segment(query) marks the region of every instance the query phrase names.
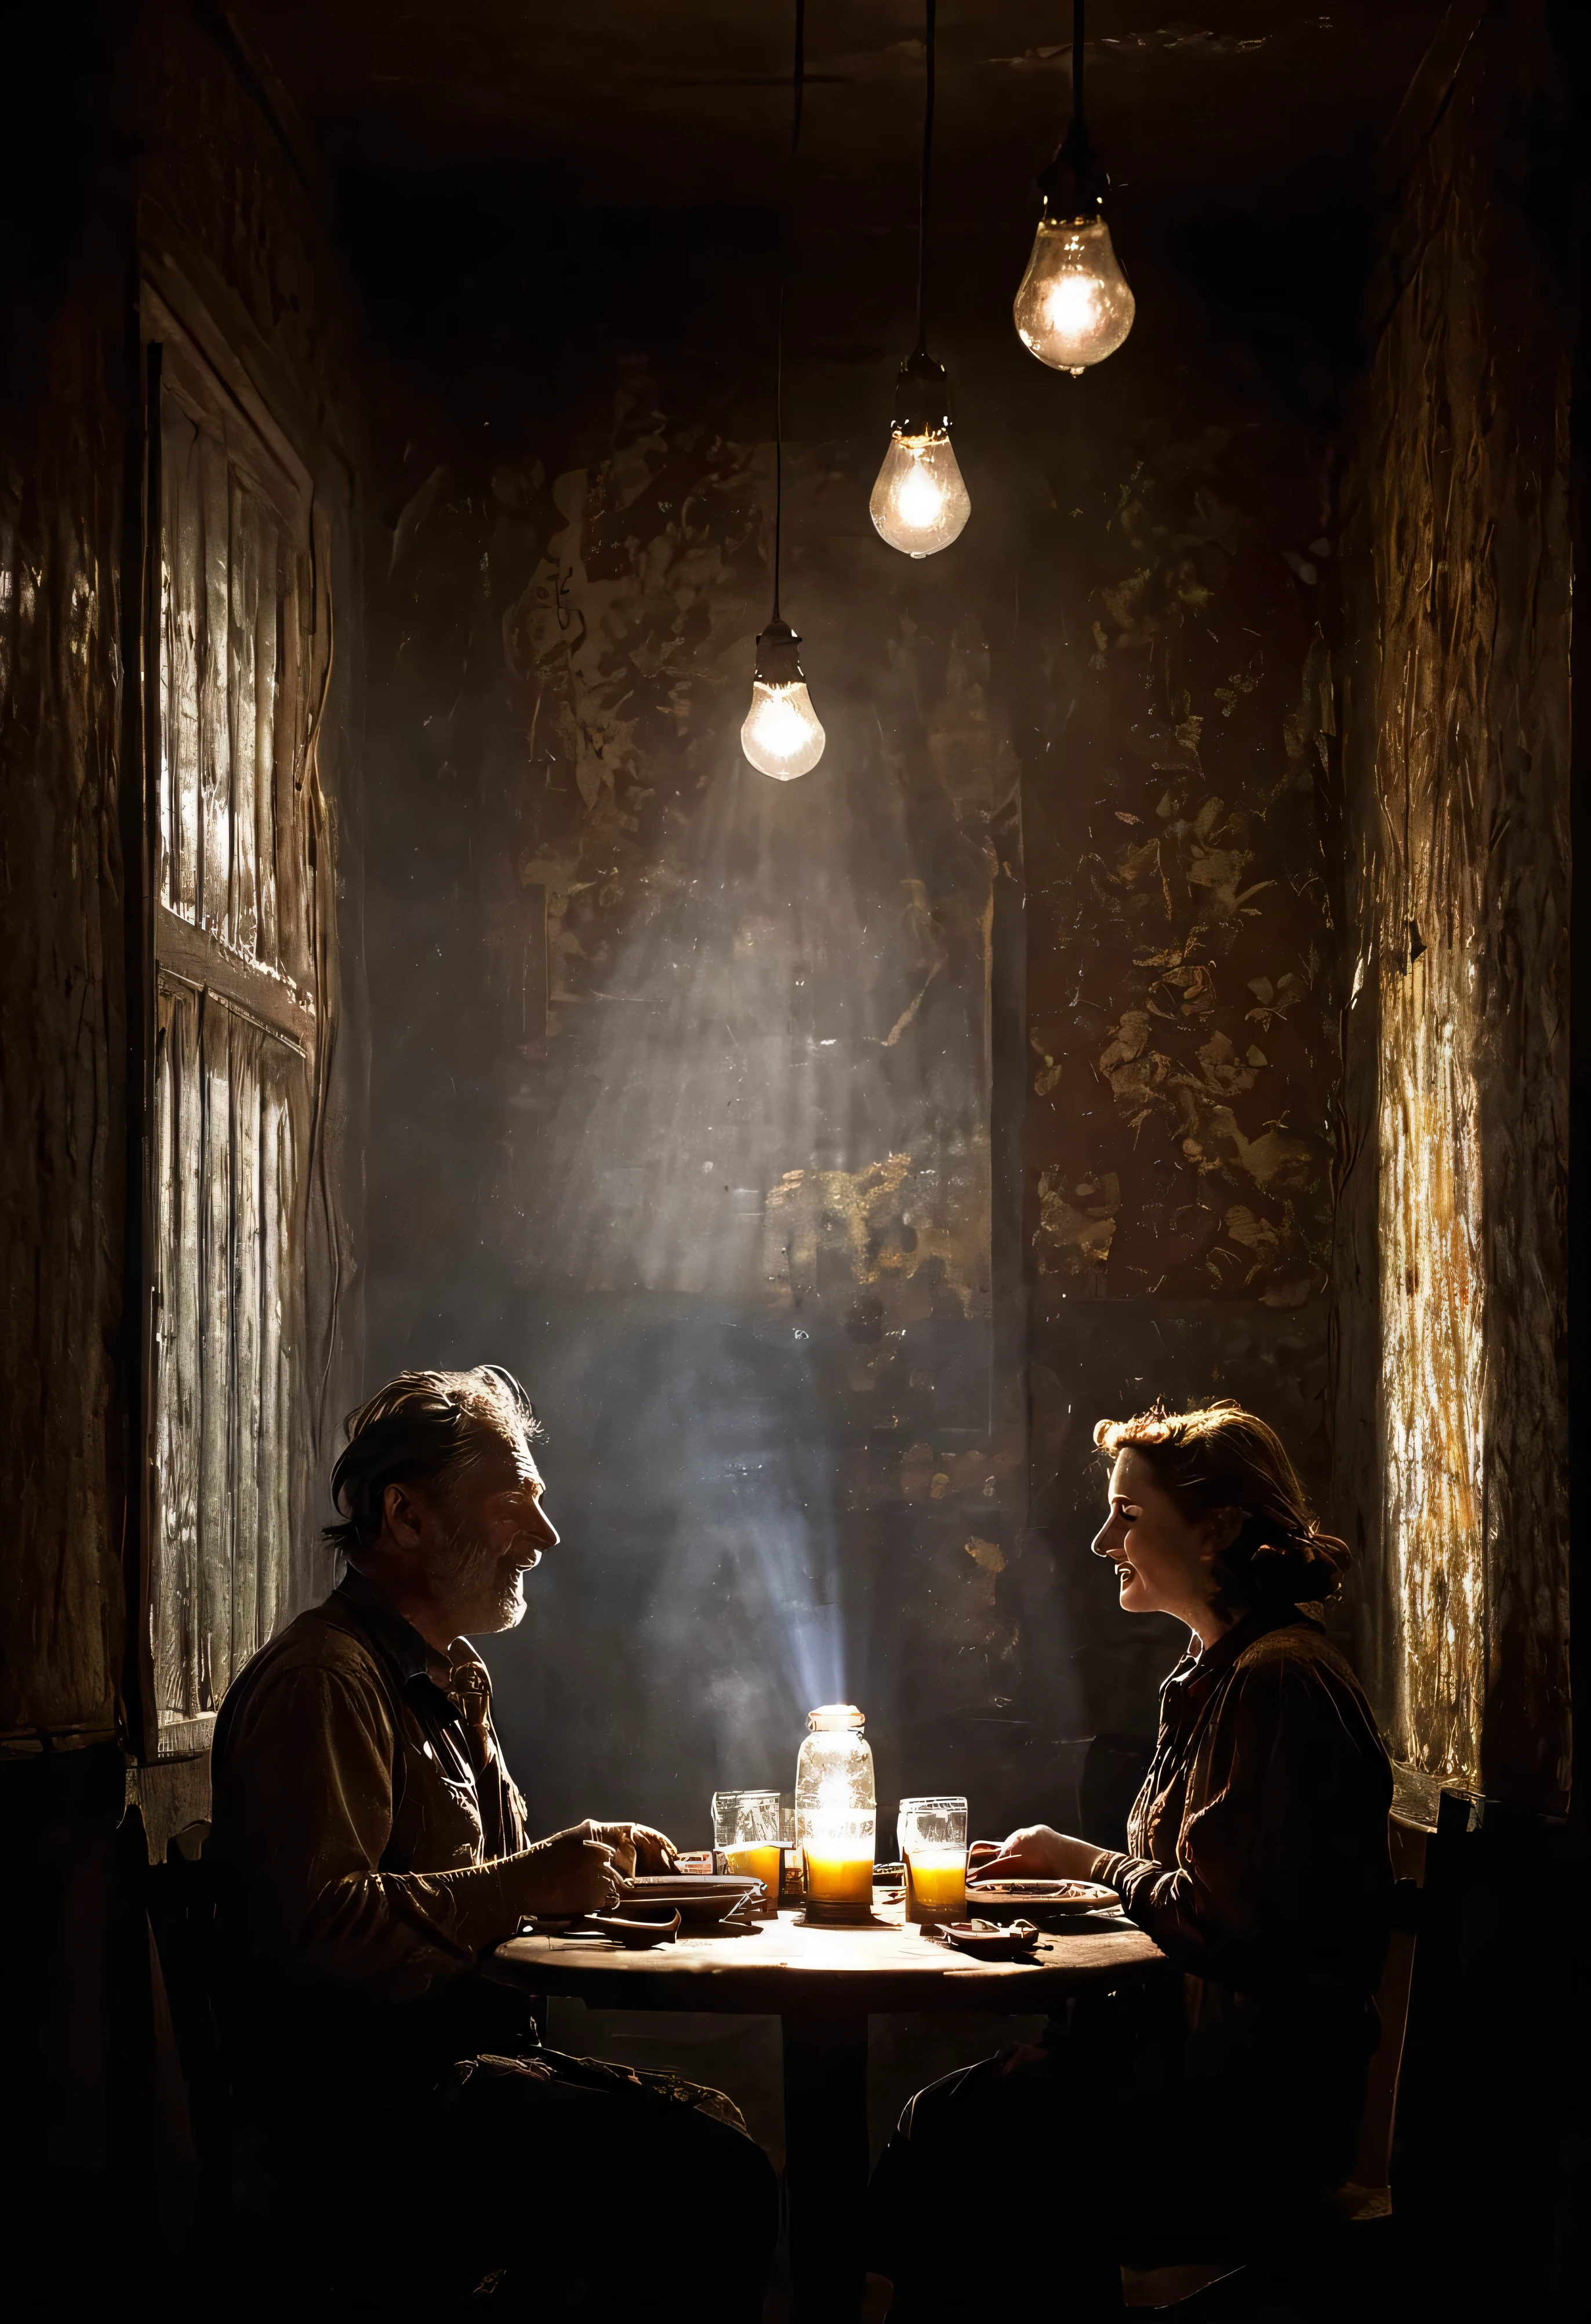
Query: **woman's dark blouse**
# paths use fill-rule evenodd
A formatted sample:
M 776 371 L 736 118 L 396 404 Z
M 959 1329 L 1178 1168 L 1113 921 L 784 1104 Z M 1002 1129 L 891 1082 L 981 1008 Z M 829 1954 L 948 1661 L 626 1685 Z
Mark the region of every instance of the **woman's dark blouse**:
M 1219 2048 L 1282 2018 L 1340 2028 L 1347 2017 L 1367 2023 L 1384 1949 L 1391 1875 L 1387 1831 L 1393 1775 L 1372 1712 L 1352 1671 L 1318 1624 L 1291 1608 L 1280 1614 L 1251 1613 L 1201 1654 L 1186 1654 L 1163 1685 L 1160 1730 L 1151 1769 L 1128 1818 L 1127 1852 L 1106 1857 L 1097 1874 L 1117 1890 L 1128 1914 L 1186 1971 L 1190 2026 Z

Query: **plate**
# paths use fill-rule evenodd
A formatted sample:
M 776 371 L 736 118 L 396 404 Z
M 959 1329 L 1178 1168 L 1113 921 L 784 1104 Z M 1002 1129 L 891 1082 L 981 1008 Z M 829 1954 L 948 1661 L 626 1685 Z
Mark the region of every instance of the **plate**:
M 666 1917 L 642 1918 L 610 1914 L 592 1914 L 584 1924 L 600 1931 L 625 1950 L 650 1950 L 661 1944 L 674 1941 L 681 1926 L 681 1916 L 676 1907 Z
M 1029 1879 L 969 1884 L 967 1890 L 969 1910 L 998 1922 L 1027 1916 L 1044 1926 L 1052 1915 L 1057 1918 L 1119 1908 L 1120 1900 L 1116 1892 L 1103 1884 L 1087 1880 Z
M 623 1899 L 641 1905 L 666 1904 L 676 1908 L 684 1923 L 703 1925 L 722 1922 L 747 1899 L 763 1894 L 764 1883 L 743 1876 L 672 1875 L 638 1876 L 627 1885 Z
M 990 1927 L 977 1921 L 943 1924 L 943 1937 L 952 1948 L 975 1959 L 1031 1961 L 1038 1941 L 1038 1932 L 1031 1920 L 1020 1915 L 1012 1927 Z

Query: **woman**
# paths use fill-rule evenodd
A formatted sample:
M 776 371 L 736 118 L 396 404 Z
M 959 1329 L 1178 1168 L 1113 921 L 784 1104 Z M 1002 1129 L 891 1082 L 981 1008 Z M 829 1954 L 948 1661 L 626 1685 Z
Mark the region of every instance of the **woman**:
M 1283 1446 L 1265 1422 L 1226 1401 L 1199 1411 L 1099 1424 L 1094 1441 L 1111 1460 L 1109 1513 L 1092 1550 L 1112 1563 L 1124 1611 L 1171 1613 L 1189 1627 L 1189 1648 L 1163 1684 L 1155 1753 L 1118 1852 L 1038 1824 L 978 1851 L 970 1878 L 1055 1876 L 1104 1881 L 1183 1972 L 1181 2019 L 1169 2044 L 1134 2032 L 1086 2061 L 1054 2033 L 1043 2051 L 1015 2051 L 951 2077 L 910 2101 L 875 2181 L 875 2265 L 898 2285 L 897 2318 L 948 2313 L 977 2281 L 1014 2289 L 1004 2271 L 949 2282 L 932 2222 L 952 2200 L 964 2218 L 969 2250 L 1013 2252 L 1038 2297 L 1071 2286 L 1078 2310 L 1113 2304 L 1115 2265 L 1127 2245 L 1219 2254 L 1280 2227 L 1347 2175 L 1376 2025 L 1373 1997 L 1385 1942 L 1391 1770 L 1369 1707 L 1349 1667 L 1307 1608 L 1330 1595 L 1349 1559 L 1345 1545 L 1318 1530 Z M 913 2251 L 933 2252 L 935 2282 L 913 2282 Z

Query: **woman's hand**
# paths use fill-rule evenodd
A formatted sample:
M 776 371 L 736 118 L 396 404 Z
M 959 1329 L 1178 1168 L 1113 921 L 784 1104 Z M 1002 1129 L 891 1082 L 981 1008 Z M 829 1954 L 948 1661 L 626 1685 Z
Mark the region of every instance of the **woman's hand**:
M 1096 1868 L 1103 1863 L 1108 1852 L 1088 1841 L 1058 1832 L 1050 1827 L 1039 1825 L 1017 1829 L 997 1848 L 987 1842 L 975 1843 L 969 1852 L 968 1885 L 991 1879 L 1046 1878 L 1085 1879 L 1098 1877 Z
M 603 1829 L 587 1821 L 535 1845 L 529 1852 L 520 1904 L 525 1914 L 566 1917 L 611 1909 L 619 1900 L 623 1885 L 615 1850 L 599 1837 Z
M 674 1843 L 665 1834 L 641 1823 L 628 1822 L 593 1825 L 593 1836 L 613 1849 L 620 1870 L 627 1879 L 639 1873 L 653 1875 L 676 1870 L 679 1854 Z

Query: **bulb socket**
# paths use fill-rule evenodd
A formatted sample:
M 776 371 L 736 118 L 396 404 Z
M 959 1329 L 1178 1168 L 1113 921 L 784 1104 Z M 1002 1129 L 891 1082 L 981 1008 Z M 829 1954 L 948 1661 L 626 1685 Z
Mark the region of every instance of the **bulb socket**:
M 948 432 L 953 423 L 945 370 L 920 344 L 901 366 L 897 377 L 892 432 L 900 437 L 919 437 Z
M 1101 217 L 1109 181 L 1101 157 L 1090 141 L 1084 123 L 1074 117 L 1056 154 L 1035 183 L 1044 198 L 1045 214 L 1055 218 L 1094 221 Z
M 776 615 L 756 639 L 755 675 L 757 681 L 768 685 L 782 686 L 805 682 L 799 658 L 800 635 L 788 624 Z

